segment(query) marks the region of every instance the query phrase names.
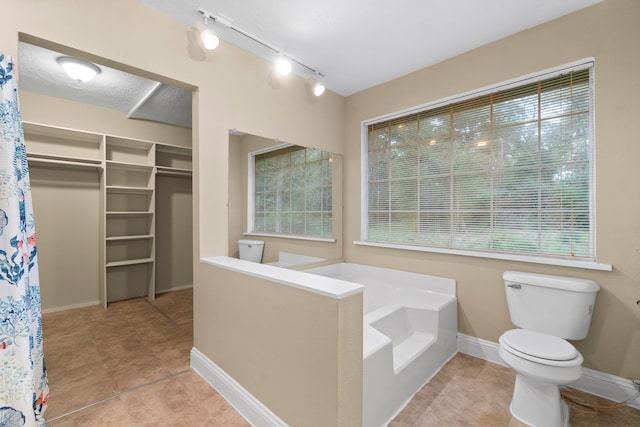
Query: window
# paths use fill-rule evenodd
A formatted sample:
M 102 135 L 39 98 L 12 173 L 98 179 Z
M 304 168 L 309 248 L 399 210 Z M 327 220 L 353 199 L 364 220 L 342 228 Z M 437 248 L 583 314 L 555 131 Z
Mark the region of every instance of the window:
M 314 149 L 292 145 L 249 154 L 254 166 L 249 168 L 250 172 L 249 184 L 254 186 L 250 191 L 253 196 L 250 202 L 249 227 L 250 232 L 327 238 L 332 236 L 332 157 L 331 153 Z
M 491 90 L 459 101 L 441 103 L 404 116 L 368 124 L 367 165 L 363 206 L 368 207 L 363 230 L 365 242 L 466 251 L 497 252 L 511 254 L 594 259 L 592 90 L 591 86 L 592 63 L 579 68 Z

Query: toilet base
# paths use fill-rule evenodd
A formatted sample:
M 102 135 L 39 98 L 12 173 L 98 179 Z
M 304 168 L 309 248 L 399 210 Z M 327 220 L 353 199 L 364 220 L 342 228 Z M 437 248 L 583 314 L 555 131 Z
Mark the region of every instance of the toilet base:
M 561 399 L 559 386 L 554 384 L 543 383 L 527 377 L 523 375 L 517 374 L 514 389 L 512 401 L 510 407 L 510 411 L 513 416 L 520 421 L 532 427 L 569 427 L 569 410 L 566 404 Z

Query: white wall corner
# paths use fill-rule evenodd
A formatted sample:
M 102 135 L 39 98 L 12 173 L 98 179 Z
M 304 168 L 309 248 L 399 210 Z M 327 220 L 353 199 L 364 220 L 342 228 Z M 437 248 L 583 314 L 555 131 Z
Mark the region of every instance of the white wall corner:
M 190 366 L 195 371 L 201 376 L 254 427 L 287 427 L 287 424 L 278 417 L 216 364 L 194 347 L 191 351 Z
M 631 380 L 604 373 L 587 368 L 583 368 L 583 374 L 581 378 L 569 386 L 588 393 L 602 397 L 615 402 L 625 401 L 636 395 L 636 390 Z M 458 333 L 458 351 L 482 359 L 505 366 L 506 365 L 499 356 L 497 343 Z M 631 407 L 640 409 L 640 396 L 627 404 Z

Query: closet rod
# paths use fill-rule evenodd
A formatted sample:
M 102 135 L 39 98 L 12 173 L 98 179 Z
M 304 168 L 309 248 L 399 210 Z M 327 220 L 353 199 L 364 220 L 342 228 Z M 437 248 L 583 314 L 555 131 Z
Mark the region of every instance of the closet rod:
M 87 163 L 72 161 L 59 160 L 28 157 L 28 162 L 37 164 L 55 166 L 55 165 L 68 166 L 79 168 L 86 168 L 102 170 L 103 168 L 102 164 Z
M 170 175 L 183 177 L 187 178 L 191 178 L 192 174 L 188 172 L 180 172 L 176 171 L 160 170 L 158 169 L 156 173 L 158 175 Z

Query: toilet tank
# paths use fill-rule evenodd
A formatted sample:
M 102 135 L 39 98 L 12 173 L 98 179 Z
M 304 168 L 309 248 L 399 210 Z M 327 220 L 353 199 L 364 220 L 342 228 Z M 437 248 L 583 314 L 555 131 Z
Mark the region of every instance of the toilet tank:
M 597 283 L 592 280 L 513 271 L 506 271 L 503 275 L 509 312 L 512 323 L 518 327 L 544 333 L 566 339 L 584 339 L 587 335 L 589 329 L 597 293 L 600 288 Z
M 256 240 L 243 239 L 238 241 L 239 249 L 239 259 L 260 263 L 261 262 L 263 253 L 264 245 L 264 241 Z

